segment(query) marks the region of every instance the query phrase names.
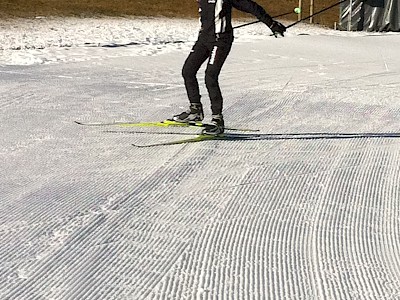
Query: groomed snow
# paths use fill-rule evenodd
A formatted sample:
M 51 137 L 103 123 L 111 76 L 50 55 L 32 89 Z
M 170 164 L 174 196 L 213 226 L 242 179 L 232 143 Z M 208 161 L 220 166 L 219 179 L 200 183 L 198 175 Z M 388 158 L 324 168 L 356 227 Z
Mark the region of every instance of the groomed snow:
M 144 145 L 188 137 L 180 133 L 198 133 L 198 129 L 98 127 L 81 127 L 73 121 L 153 121 L 165 119 L 187 107 L 180 68 L 196 39 L 197 20 L 126 18 L 80 19 L 37 19 L 0 22 L 0 299 L 219 299 L 400 299 L 400 101 L 400 39 L 397 33 L 348 33 L 307 25 L 290 28 L 285 38 L 273 39 L 265 26 L 258 24 L 239 29 L 232 52 L 222 72 L 220 81 L 225 99 L 224 115 L 227 126 L 260 129 L 260 140 L 216 141 L 138 149 L 132 143 Z M 211 115 L 201 69 L 199 76 L 207 118 Z

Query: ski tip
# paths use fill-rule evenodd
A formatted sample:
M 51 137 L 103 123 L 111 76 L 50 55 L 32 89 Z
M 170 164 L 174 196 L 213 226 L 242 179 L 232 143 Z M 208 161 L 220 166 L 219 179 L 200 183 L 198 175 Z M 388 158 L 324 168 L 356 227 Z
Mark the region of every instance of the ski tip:
M 133 146 L 138 148 L 142 148 L 146 146 L 134 144 L 130 144 Z
M 78 121 L 75 121 L 73 122 L 79 125 L 83 125 L 83 123 Z
M 142 145 L 132 144 L 133 147 L 142 149 L 147 148 L 155 148 L 169 145 L 167 144 L 158 144 Z
M 159 144 L 149 145 L 142 145 L 134 144 L 132 143 L 131 145 L 137 148 L 148 148 L 156 146 L 159 146 L 163 144 L 157 145 Z

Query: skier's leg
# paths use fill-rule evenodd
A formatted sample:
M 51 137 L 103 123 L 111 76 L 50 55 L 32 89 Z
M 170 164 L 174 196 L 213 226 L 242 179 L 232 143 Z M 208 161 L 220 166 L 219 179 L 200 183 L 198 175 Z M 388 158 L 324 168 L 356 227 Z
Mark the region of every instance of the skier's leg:
M 205 62 L 209 55 L 209 51 L 205 45 L 201 41 L 197 41 L 193 47 L 191 52 L 186 60 L 182 70 L 182 75 L 184 79 L 186 89 L 190 104 L 189 109 L 179 114 L 173 116 L 172 120 L 180 122 L 202 121 L 204 117 L 203 107 L 200 100 L 201 96 L 200 95 L 198 82 L 196 76 L 197 73 L 202 64 Z
M 218 115 L 222 114 L 223 104 L 223 99 L 221 91 L 219 85 L 218 78 L 221 71 L 223 65 L 231 49 L 233 37 L 229 36 L 219 40 L 214 44 L 212 48 L 210 58 L 206 70 L 205 81 L 209 95 L 211 103 L 211 109 L 213 115 Z
M 197 41 L 193 47 L 191 51 L 184 64 L 182 71 L 182 75 L 184 79 L 185 86 L 190 103 L 201 103 L 200 99 L 201 97 L 199 89 L 198 81 L 197 80 L 196 75 L 202 64 L 206 61 L 209 56 L 209 51 L 205 45 L 201 42 Z

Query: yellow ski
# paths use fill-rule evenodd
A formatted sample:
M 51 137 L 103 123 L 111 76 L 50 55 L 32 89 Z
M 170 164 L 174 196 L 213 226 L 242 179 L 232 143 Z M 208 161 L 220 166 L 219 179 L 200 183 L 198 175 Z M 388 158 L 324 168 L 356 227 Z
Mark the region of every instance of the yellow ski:
M 260 138 L 260 134 L 224 134 L 226 133 L 218 135 L 213 135 L 201 134 L 193 138 L 189 138 L 183 139 L 167 142 L 163 142 L 144 145 L 132 144 L 133 146 L 141 148 L 161 146 L 174 145 L 193 143 L 212 140 L 224 140 L 228 141 L 243 140 L 255 140 Z
M 111 122 L 107 123 L 97 122 L 88 123 L 76 121 L 74 123 L 85 126 L 108 126 L 131 127 L 199 127 L 204 128 L 208 124 L 200 122 L 190 122 L 186 123 L 170 120 L 166 120 L 157 122 L 123 122 L 125 121 L 117 122 Z M 225 127 L 225 130 L 232 131 L 255 132 L 260 131 L 256 129 L 238 128 Z

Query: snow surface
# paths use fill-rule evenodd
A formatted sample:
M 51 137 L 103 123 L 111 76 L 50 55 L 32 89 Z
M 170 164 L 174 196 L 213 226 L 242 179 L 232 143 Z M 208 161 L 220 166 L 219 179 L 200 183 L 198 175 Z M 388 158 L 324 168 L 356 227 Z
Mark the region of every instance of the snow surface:
M 221 85 L 225 98 L 225 121 L 228 126 L 256 128 L 262 132 L 258 141 L 213 141 L 164 147 L 138 148 L 131 145 L 175 140 L 185 137 L 178 133 L 197 133 L 197 129 L 98 127 L 81 127 L 72 121 L 152 121 L 164 119 L 188 107 L 180 73 L 182 65 L 196 37 L 197 21 L 158 19 L 38 19 L 0 22 L 0 52 L 0 299 L 400 299 L 400 136 L 399 127 L 400 105 L 400 39 L 398 34 L 345 33 L 317 27 L 302 25 L 291 28 L 285 38 L 276 39 L 260 24 L 238 29 L 234 46 L 221 75 Z M 210 113 L 201 69 L 199 76 L 207 117 Z

